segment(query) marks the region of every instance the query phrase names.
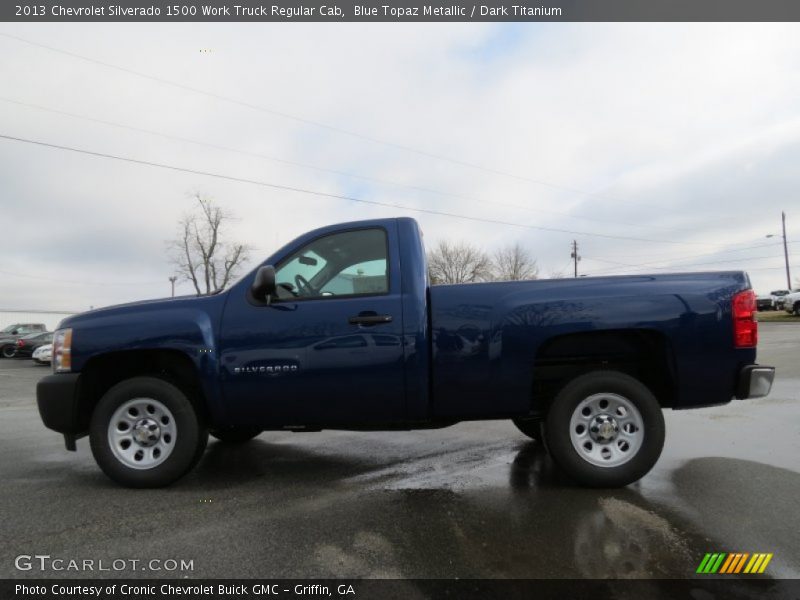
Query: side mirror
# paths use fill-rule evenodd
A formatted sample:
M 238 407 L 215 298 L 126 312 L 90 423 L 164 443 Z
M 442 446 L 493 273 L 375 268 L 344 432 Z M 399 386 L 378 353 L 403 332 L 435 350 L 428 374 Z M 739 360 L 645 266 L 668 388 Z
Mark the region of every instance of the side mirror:
M 16 329 L 11 332 L 12 335 L 18 335 L 19 331 Z
M 276 275 L 275 268 L 271 265 L 259 267 L 250 290 L 253 297 L 259 300 L 264 300 L 269 305 L 272 297 L 276 292 Z

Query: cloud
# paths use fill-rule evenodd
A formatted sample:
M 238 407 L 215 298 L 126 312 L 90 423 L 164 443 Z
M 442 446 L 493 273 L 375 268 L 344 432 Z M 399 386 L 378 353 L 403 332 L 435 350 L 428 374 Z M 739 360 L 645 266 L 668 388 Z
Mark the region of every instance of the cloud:
M 780 248 L 772 246 L 744 251 L 778 230 L 781 209 L 790 211 L 790 239 L 800 238 L 800 221 L 792 213 L 799 155 L 800 37 L 797 24 L 336 24 L 294 24 L 22 25 L 1 31 L 183 85 L 179 87 L 0 36 L 2 97 L 241 151 L 226 151 L 0 101 L 0 133 L 194 169 L 405 206 L 576 232 L 561 233 L 479 222 L 290 192 L 0 140 L 0 211 L 6 251 L 0 260 L 3 277 L 0 306 L 19 308 L 81 308 L 167 294 L 172 268 L 165 257 L 165 241 L 174 235 L 179 217 L 191 207 L 190 193 L 199 190 L 214 197 L 236 215 L 230 234 L 255 247 L 254 258 L 262 257 L 307 229 L 339 221 L 408 214 L 420 219 L 429 245 L 445 237 L 473 240 L 490 247 L 518 239 L 536 255 L 544 273 L 567 270 L 571 240 L 579 240 L 583 273 L 641 272 L 613 262 L 662 268 L 677 264 L 742 258 L 718 267 L 748 269 L 758 289 L 783 286 Z M 261 110 L 191 91 L 187 87 L 241 100 Z M 588 234 L 648 238 L 651 242 L 617 240 Z M 289 165 L 287 161 L 319 166 L 318 170 Z M 362 175 L 357 179 L 329 171 Z

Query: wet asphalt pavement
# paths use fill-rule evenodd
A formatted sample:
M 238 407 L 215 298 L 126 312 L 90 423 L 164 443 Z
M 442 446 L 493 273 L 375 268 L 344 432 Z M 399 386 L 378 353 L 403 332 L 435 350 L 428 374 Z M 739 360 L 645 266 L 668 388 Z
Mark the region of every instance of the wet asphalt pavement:
M 382 433 L 265 433 L 245 446 L 228 447 L 212 440 L 199 467 L 172 487 L 161 490 L 127 490 L 110 483 L 95 466 L 86 439 L 79 440 L 77 453 L 65 452 L 61 436 L 42 427 L 34 399 L 35 382 L 49 371 L 26 361 L 0 360 L 0 501 L 4 542 L 0 551 L 0 577 L 168 576 L 173 577 L 376 577 L 429 578 L 621 577 L 664 578 L 691 576 L 705 552 L 774 552 L 768 575 L 800 578 L 800 323 L 762 323 L 759 362 L 778 367 L 777 380 L 769 399 L 734 402 L 723 407 L 666 413 L 668 439 L 660 462 L 643 481 L 621 490 L 586 490 L 562 481 L 539 445 L 529 441 L 508 422 L 474 422 L 434 431 Z M 193 570 L 182 572 L 88 572 L 18 571 L 13 563 L 19 554 L 45 554 L 66 559 L 193 560 Z

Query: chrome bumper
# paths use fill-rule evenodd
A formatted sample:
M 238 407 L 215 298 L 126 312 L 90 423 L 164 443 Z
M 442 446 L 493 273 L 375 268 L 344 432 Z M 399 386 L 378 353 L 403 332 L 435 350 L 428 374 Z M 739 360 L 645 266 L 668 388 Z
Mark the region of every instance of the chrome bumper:
M 758 365 L 748 365 L 742 369 L 740 373 L 736 396 L 737 399 L 759 398 L 767 396 L 771 389 L 774 378 L 775 368 L 773 367 Z

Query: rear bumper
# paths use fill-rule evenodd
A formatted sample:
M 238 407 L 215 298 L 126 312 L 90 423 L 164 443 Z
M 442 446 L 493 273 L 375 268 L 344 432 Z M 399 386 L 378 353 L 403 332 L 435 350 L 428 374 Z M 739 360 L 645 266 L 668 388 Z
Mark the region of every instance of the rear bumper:
M 81 427 L 78 416 L 78 397 L 77 390 L 80 377 L 80 373 L 67 373 L 50 375 L 43 378 L 37 383 L 37 403 L 40 415 L 45 426 L 55 431 L 66 434 L 79 434 Z
M 771 389 L 774 378 L 775 368 L 773 367 L 758 365 L 747 365 L 740 371 L 736 394 L 736 399 L 758 398 L 767 396 Z

